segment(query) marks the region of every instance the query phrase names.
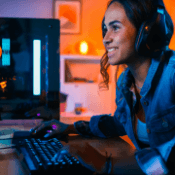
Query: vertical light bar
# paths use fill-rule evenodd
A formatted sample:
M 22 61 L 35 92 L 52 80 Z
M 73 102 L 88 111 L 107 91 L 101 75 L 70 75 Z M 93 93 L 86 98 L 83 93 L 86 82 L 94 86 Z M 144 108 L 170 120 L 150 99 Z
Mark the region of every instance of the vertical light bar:
M 41 95 L 41 78 L 40 71 L 41 67 L 40 69 L 41 63 L 41 40 L 33 40 L 33 95 Z
M 3 38 L 2 41 L 2 66 L 10 66 L 10 39 L 8 38 Z
M 46 47 L 45 52 L 45 71 L 46 69 L 45 76 L 45 91 L 47 95 L 46 96 L 46 105 L 48 105 L 48 87 L 49 89 L 48 85 L 49 87 L 48 74 L 48 70 L 49 64 L 48 66 L 49 62 L 49 58 L 48 45 L 48 35 L 46 35 L 45 38 L 45 43 Z

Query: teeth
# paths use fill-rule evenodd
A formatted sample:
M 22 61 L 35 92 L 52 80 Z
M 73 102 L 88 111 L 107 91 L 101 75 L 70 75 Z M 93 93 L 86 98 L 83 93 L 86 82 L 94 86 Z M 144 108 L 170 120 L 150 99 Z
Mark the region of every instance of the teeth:
M 108 52 L 114 51 L 116 49 L 114 48 L 110 48 L 112 49 L 108 49 Z

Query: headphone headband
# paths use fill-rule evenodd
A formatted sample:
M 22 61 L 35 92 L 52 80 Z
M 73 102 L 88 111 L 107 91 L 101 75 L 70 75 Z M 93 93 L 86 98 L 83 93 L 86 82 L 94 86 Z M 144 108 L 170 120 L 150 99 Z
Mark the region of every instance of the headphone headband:
M 153 5 L 157 6 L 161 6 L 161 7 L 165 8 L 165 6 L 162 0 L 153 0 Z

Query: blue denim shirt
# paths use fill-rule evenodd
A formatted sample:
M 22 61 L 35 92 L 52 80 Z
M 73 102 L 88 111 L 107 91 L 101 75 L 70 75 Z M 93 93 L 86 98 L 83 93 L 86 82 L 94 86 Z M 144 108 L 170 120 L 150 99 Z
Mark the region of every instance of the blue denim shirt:
M 143 107 L 145 113 L 147 129 L 149 139 L 151 147 L 156 147 L 172 139 L 175 135 L 175 72 L 175 52 L 168 51 L 171 52 L 170 60 L 166 58 L 163 62 L 158 61 L 160 60 L 152 59 L 152 60 L 146 79 L 140 92 L 141 97 L 140 101 Z M 126 71 L 121 74 L 117 83 L 119 88 L 119 91 L 116 87 L 116 99 L 117 109 L 115 113 L 114 117 L 106 116 L 103 115 L 99 116 L 93 116 L 90 121 L 89 125 L 93 134 L 100 137 L 121 136 L 127 134 L 134 144 L 139 151 L 141 148 L 135 136 L 133 129 L 134 117 L 133 102 L 132 98 L 133 94 L 129 89 L 133 81 L 133 78 L 128 68 Z M 99 122 L 102 117 L 106 117 L 106 120 L 102 120 L 104 121 L 102 129 L 99 128 Z
M 165 161 L 166 161 L 171 150 L 174 145 L 175 141 L 175 76 L 175 51 L 168 51 L 161 56 L 162 61 L 153 58 L 145 81 L 142 88 L 140 92 L 141 97 L 140 101 L 143 107 L 145 114 L 147 130 L 151 150 L 157 149 Z M 143 147 L 138 141 L 134 132 L 133 125 L 134 127 L 134 111 L 133 94 L 129 89 L 133 82 L 133 78 L 129 69 L 127 67 L 126 71 L 121 74 L 118 80 L 117 85 L 120 89 L 116 88 L 116 99 L 117 109 L 115 112 L 114 117 L 106 115 L 93 116 L 90 121 L 89 126 L 92 133 L 97 136 L 105 138 L 109 137 L 118 136 L 122 136 L 127 134 L 135 146 L 138 151 L 141 151 Z M 171 144 L 165 144 L 171 142 Z

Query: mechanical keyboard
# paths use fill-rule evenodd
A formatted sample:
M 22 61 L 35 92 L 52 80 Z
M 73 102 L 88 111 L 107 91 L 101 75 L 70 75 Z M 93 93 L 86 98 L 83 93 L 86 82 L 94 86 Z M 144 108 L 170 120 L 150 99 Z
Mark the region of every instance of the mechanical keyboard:
M 93 174 L 93 172 L 81 165 L 78 159 L 73 156 L 69 154 L 64 155 L 63 159 L 55 162 L 52 162 L 52 157 L 56 154 L 59 149 L 63 147 L 63 146 L 60 140 L 56 138 L 48 139 L 49 140 L 44 139 L 44 140 L 37 138 L 31 138 L 29 137 L 25 139 L 17 139 L 14 141 L 16 146 L 16 150 L 22 162 L 22 164 L 25 168 L 26 169 L 27 168 L 30 175 L 35 175 L 39 173 L 46 175 L 51 173 L 53 175 L 59 175 L 63 174 L 66 175 L 72 173 L 77 175 L 78 174 L 89 174 L 87 175 Z

